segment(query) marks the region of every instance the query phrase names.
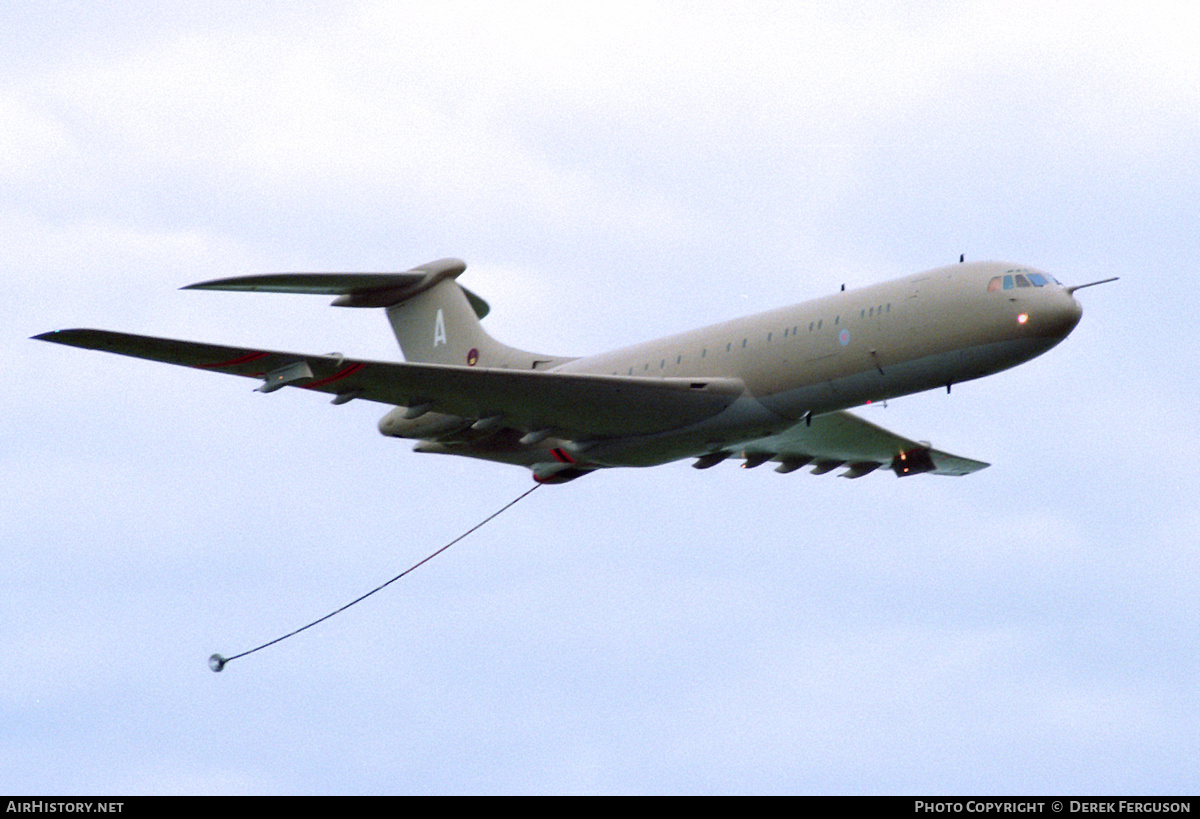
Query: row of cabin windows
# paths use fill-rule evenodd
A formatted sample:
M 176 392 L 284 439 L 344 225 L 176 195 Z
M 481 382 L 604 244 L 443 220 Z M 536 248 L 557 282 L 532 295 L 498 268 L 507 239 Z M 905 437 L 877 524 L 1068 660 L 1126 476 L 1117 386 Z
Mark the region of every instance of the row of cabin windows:
M 890 313 L 891 303 L 860 309 L 860 318 L 871 317 Z M 799 332 L 802 326 L 796 325 L 789 328 L 784 328 L 782 338 L 795 337 Z M 823 318 L 809 323 L 808 329 L 810 333 L 823 329 Z M 725 353 L 732 352 L 734 342 L 728 342 L 725 346 Z M 682 364 L 683 354 L 677 354 L 675 365 Z M 666 358 L 662 358 L 659 363 L 659 370 L 665 369 Z M 650 368 L 650 361 L 643 364 L 642 372 L 648 372 Z M 740 345 L 744 350 L 748 345 L 748 338 L 743 338 Z M 840 326 L 840 314 L 834 320 L 831 326 Z M 767 335 L 766 341 L 771 343 L 774 334 L 771 330 Z M 700 355 L 702 359 L 707 357 L 707 348 L 702 348 Z M 631 367 L 627 370 L 627 375 L 633 375 L 635 368 Z M 618 375 L 615 371 L 612 375 Z

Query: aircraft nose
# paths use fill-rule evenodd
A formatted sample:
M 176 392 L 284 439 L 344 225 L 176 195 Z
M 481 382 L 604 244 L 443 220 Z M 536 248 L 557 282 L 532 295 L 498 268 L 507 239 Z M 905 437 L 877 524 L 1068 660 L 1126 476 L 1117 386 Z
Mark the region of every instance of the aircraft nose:
M 1080 320 L 1082 316 L 1082 305 L 1075 299 L 1073 295 L 1069 295 L 1070 305 L 1069 311 L 1071 318 L 1071 327 L 1072 329 Z
M 1070 294 L 1064 292 L 1050 304 L 1046 306 L 1044 312 L 1039 318 L 1040 329 L 1046 334 L 1062 338 L 1069 334 L 1079 322 L 1082 316 L 1082 308 L 1078 301 Z

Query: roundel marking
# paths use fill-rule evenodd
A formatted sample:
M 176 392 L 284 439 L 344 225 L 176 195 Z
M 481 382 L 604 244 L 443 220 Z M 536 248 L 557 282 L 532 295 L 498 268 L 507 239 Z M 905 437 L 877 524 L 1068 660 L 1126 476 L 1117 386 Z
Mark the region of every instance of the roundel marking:
M 475 366 L 479 357 L 479 352 L 477 348 L 471 348 L 468 353 L 466 358 L 468 366 Z
M 842 346 L 848 345 L 850 338 L 850 334 L 848 329 L 844 328 L 840 331 L 838 338 L 839 342 Z

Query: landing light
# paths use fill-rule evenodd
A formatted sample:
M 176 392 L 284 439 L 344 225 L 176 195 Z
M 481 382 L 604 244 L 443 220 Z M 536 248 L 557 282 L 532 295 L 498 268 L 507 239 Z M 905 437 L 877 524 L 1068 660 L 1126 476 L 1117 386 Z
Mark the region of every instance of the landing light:
M 1024 325 L 1028 320 L 1028 314 L 1024 313 L 1020 313 L 1017 318 L 1018 323 Z
M 891 460 L 891 468 L 898 477 L 902 477 L 929 472 L 936 471 L 937 467 L 932 458 L 930 449 L 922 446 L 911 450 L 901 452 Z

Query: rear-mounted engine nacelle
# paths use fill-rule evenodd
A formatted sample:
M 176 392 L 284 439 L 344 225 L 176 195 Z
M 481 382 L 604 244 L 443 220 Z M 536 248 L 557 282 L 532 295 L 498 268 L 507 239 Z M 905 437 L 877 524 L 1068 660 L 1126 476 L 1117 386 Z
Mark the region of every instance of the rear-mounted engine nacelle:
M 411 409 L 404 407 L 398 407 L 381 418 L 378 427 L 381 434 L 391 437 L 421 439 L 432 437 L 456 430 L 468 424 L 469 421 L 457 416 L 434 412 L 424 412 L 414 417 L 406 417 L 412 414 Z
M 891 464 L 891 468 L 897 476 L 901 477 L 935 471 L 937 467 L 932 458 L 930 449 L 926 447 L 919 447 L 899 454 L 894 457 Z

